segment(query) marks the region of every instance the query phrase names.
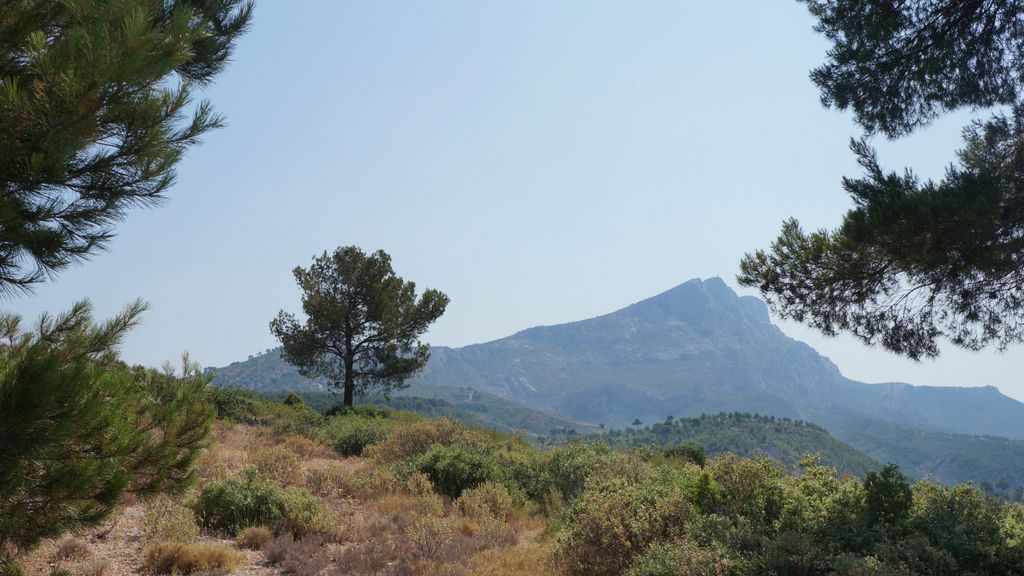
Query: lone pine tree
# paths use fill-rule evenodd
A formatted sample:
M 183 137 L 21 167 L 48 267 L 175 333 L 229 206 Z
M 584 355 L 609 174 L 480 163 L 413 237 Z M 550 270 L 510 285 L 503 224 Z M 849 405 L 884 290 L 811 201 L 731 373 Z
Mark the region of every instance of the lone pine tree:
M 304 324 L 293 315 L 282 311 L 270 324 L 271 331 L 281 342 L 285 359 L 298 368 L 302 375 L 313 378 L 325 378 L 333 387 L 343 392 L 343 406 L 352 406 L 355 394 L 374 389 L 387 393 L 405 386 L 405 381 L 422 369 L 429 357 L 429 346 L 419 341 L 419 337 L 443 314 L 449 301 L 446 295 L 430 288 L 417 298 L 414 283 L 405 281 L 394 273 L 389 255 L 380 250 L 368 255 L 356 246 L 347 246 L 316 257 L 309 268 L 296 267 L 293 272 L 296 282 L 302 290 L 302 308 L 307 318 Z

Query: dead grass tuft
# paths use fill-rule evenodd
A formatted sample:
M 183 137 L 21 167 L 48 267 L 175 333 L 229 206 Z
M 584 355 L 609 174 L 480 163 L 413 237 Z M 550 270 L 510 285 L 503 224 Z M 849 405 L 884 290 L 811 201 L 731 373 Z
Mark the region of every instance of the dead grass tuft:
M 112 569 L 112 563 L 107 559 L 95 559 L 82 567 L 78 573 L 79 576 L 110 576 Z
M 144 511 L 143 528 L 147 542 L 172 542 L 187 543 L 197 541 L 199 537 L 199 528 L 192 510 L 163 494 L 159 494 L 146 501 Z
M 278 538 L 265 545 L 264 552 L 268 563 L 278 567 L 282 573 L 298 576 L 318 576 L 330 563 L 330 558 L 327 556 L 323 541 L 317 538 L 298 540 L 293 540 Z
M 239 547 L 253 550 L 257 550 L 262 548 L 274 538 L 273 533 L 267 526 L 252 526 L 241 531 L 236 538 L 236 542 Z
M 79 561 L 91 556 L 91 550 L 88 544 L 81 539 L 72 537 L 64 539 L 55 549 L 51 557 L 53 561 Z
M 305 474 L 302 468 L 300 455 L 280 446 L 258 448 L 249 453 L 246 458 L 248 465 L 255 467 L 262 476 L 283 487 L 303 485 Z
M 305 466 L 305 486 L 311 493 L 323 497 L 342 497 L 351 495 L 355 491 L 356 483 L 355 476 L 351 470 L 341 462 L 332 460 L 317 460 Z
M 186 574 L 201 571 L 216 570 L 220 569 L 230 571 L 239 566 L 245 558 L 242 554 L 227 546 L 207 543 L 194 543 L 167 542 L 149 545 L 144 552 L 144 566 L 150 572 L 158 574 L 168 574 L 177 573 Z

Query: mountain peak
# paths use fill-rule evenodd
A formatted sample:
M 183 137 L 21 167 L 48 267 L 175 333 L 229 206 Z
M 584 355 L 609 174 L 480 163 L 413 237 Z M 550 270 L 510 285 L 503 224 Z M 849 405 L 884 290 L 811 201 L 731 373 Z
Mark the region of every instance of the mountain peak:
M 711 322 L 718 324 L 723 320 L 771 324 L 768 310 L 764 303 L 755 297 L 738 295 L 718 276 L 704 279 L 692 279 L 654 296 L 636 303 L 621 310 L 615 314 L 640 318 L 678 320 L 694 326 L 706 325 Z

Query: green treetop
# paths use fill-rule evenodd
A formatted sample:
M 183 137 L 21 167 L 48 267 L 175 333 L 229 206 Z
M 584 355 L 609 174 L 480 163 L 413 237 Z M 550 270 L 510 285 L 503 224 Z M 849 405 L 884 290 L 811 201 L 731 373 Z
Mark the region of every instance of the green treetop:
M 443 293 L 428 288 L 417 298 L 414 283 L 405 281 L 394 273 L 389 255 L 380 250 L 368 255 L 357 247 L 349 246 L 316 257 L 308 270 L 297 266 L 292 273 L 303 292 L 302 304 L 307 320 L 303 324 L 293 315 L 282 311 L 270 324 L 271 332 L 282 342 L 284 358 L 297 367 L 303 376 L 327 379 L 331 385 L 343 392 L 343 406 L 352 406 L 354 394 L 376 388 L 386 393 L 403 387 L 406 380 L 422 369 L 429 357 L 429 347 L 418 339 L 445 310 L 449 300 Z

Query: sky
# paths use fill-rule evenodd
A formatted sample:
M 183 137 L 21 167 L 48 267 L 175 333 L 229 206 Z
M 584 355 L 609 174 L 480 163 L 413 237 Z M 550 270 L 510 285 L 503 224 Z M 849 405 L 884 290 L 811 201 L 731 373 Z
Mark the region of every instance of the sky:
M 398 275 L 451 296 L 447 312 L 424 337 L 431 344 L 458 346 L 500 338 L 525 328 L 583 319 L 615 310 L 697 277 L 719 276 L 744 295 L 734 280 L 743 254 L 770 245 L 785 218 L 796 216 L 807 229 L 835 227 L 851 204 L 839 180 L 861 174 L 847 144 L 861 133 L 849 114 L 825 109 L 807 75 L 828 49 L 802 4 L 789 0 L 732 2 L 519 0 L 515 2 L 347 0 L 260 1 L 251 32 L 239 42 L 231 67 L 203 94 L 229 123 L 189 152 L 163 207 L 131 212 L 107 251 L 26 296 L 3 303 L 27 317 L 63 309 L 85 297 L 106 317 L 137 297 L 152 307 L 122 347 L 126 361 L 156 366 L 187 351 L 204 366 L 222 366 L 277 345 L 267 326 L 278 310 L 298 311 L 300 295 L 290 271 L 326 250 L 349 244 L 390 253 Z M 1024 401 L 1024 348 L 969 353 L 946 346 L 940 359 L 915 363 L 845 337 L 830 339 L 795 323 L 780 322 L 783 331 L 816 347 L 852 379 L 947 386 L 993 385 Z M 897 143 L 874 139 L 884 166 L 938 179 L 952 160 L 970 113 L 956 113 Z

